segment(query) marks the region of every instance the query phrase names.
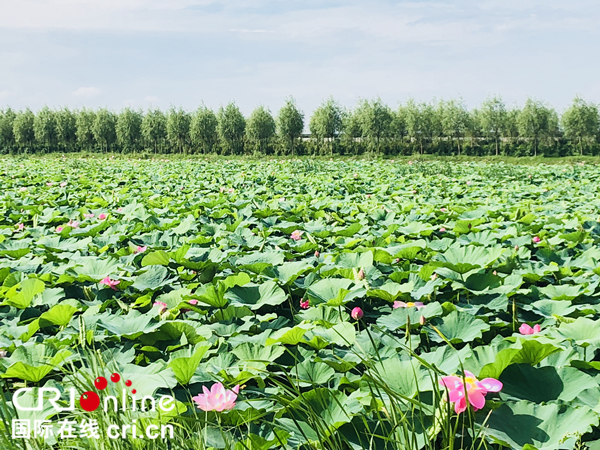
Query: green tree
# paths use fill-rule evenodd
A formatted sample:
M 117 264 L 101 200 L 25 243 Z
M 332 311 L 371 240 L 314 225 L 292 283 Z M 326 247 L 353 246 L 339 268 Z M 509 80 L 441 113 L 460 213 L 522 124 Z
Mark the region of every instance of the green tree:
M 63 151 L 73 151 L 77 140 L 76 115 L 69 109 L 65 107 L 55 112 L 56 124 L 56 132 L 57 142 Z
M 266 154 L 267 146 L 275 135 L 276 128 L 276 124 L 269 110 L 263 106 L 259 106 L 252 112 L 247 121 L 246 132 L 247 137 L 250 142 L 258 144 L 260 153 L 262 154 Z
M 118 143 L 124 151 L 130 151 L 135 152 L 139 147 L 141 140 L 141 129 L 143 117 L 141 111 L 137 111 L 129 107 L 127 107 L 118 114 L 115 127 L 116 137 Z
M 154 148 L 154 153 L 156 154 L 158 149 L 158 145 L 164 141 L 166 137 L 166 119 L 163 113 L 158 108 L 153 110 L 150 110 L 144 115 L 141 127 L 142 135 L 147 142 L 152 144 Z
M 322 142 L 329 141 L 330 153 L 333 156 L 333 148 L 335 139 L 338 137 L 342 130 L 343 123 L 342 116 L 342 110 L 340 106 L 332 97 L 323 102 L 313 113 L 310 120 L 309 127 L 311 133 L 318 141 Z
M 397 110 L 394 112 L 391 125 L 391 133 L 394 138 L 397 142 L 399 146 L 401 151 L 404 145 L 404 139 L 408 136 L 408 132 L 406 114 L 405 108 L 401 105 L 399 105 Z
M 425 136 L 424 130 L 425 126 L 422 114 L 422 109 L 413 99 L 409 99 L 403 109 L 406 126 L 407 134 L 410 140 L 418 143 L 420 149 L 420 153 L 423 154 L 424 150 L 423 145 L 423 140 Z
M 246 125 L 246 122 L 244 117 L 237 106 L 233 103 L 229 103 L 225 108 L 220 107 L 217 114 L 217 119 L 218 123 L 217 128 L 219 139 L 225 153 L 230 152 L 233 154 L 239 154 L 243 153 L 243 142 Z
M 441 101 L 438 106 L 438 113 L 441 126 L 442 134 L 450 139 L 451 145 L 455 138 L 457 142 L 458 154 L 461 155 L 461 142 L 468 130 L 470 118 L 469 114 L 463 102 L 461 101 L 451 100 L 446 102 Z
M 342 119 L 343 119 L 341 140 L 345 149 L 355 155 L 358 155 L 362 145 L 363 132 L 361 126 L 360 119 L 355 111 L 349 111 L 344 113 Z
M 528 98 L 517 119 L 517 123 L 520 135 L 525 138 L 530 140 L 533 144 L 534 156 L 537 156 L 539 143 L 551 134 L 551 110 L 541 102 Z
M 167 114 L 167 137 L 170 142 L 175 143 L 180 153 L 187 153 L 187 146 L 189 142 L 189 136 L 191 116 L 181 108 L 176 109 L 172 106 Z
M 190 126 L 190 137 L 193 145 L 201 147 L 204 154 L 212 150 L 217 141 L 217 119 L 213 111 L 203 105 L 192 115 Z
M 111 146 L 116 140 L 116 119 L 115 114 L 105 108 L 101 108 L 96 113 L 94 122 L 92 128 L 94 138 L 99 145 L 107 152 Z
M 371 149 L 379 153 L 380 149 L 381 140 L 390 136 L 391 132 L 391 126 L 393 119 L 393 114 L 390 108 L 382 102 L 380 98 L 372 101 L 364 100 L 360 101 L 355 113 L 359 122 L 361 130 L 363 136 L 368 138 Z
M 88 151 L 92 150 L 95 142 L 93 130 L 96 114 L 94 111 L 84 108 L 81 110 L 76 112 L 76 131 L 77 141 L 81 147 L 86 149 Z
M 572 141 L 577 142 L 580 150 L 580 155 L 583 155 L 584 149 L 584 144 L 591 143 L 597 138 L 600 126 L 598 107 L 593 104 L 587 103 L 577 95 L 572 104 L 563 114 L 561 118 L 562 126 L 566 137 Z
M 11 152 L 15 145 L 15 139 L 13 129 L 13 125 L 16 115 L 14 111 L 10 107 L 5 110 L 0 112 L 0 146 L 9 152 Z
M 287 143 L 287 148 L 291 153 L 292 157 L 294 154 L 294 146 L 295 142 L 301 135 L 304 128 L 304 115 L 297 107 L 294 98 L 288 98 L 277 114 L 277 132 L 282 139 Z
M 499 155 L 499 143 L 503 133 L 506 129 L 507 113 L 505 105 L 501 98 L 498 95 L 485 100 L 482 104 L 479 110 L 479 116 L 483 134 L 486 137 L 494 139 L 495 143 L 495 154 Z
M 46 106 L 44 106 L 35 116 L 33 125 L 35 138 L 38 144 L 44 147 L 47 152 L 48 152 L 54 148 L 56 141 L 56 131 L 57 125 L 55 113 Z
M 17 113 L 13 122 L 13 131 L 16 144 L 21 148 L 23 152 L 27 152 L 28 150 L 32 150 L 32 146 L 35 137 L 34 130 L 35 115 L 28 107 L 24 111 L 20 111 Z

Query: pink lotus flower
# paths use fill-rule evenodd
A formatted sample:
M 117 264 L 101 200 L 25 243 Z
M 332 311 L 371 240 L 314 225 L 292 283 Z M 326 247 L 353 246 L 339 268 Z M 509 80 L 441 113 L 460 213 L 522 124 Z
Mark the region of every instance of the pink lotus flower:
M 225 389 L 221 382 L 213 384 L 210 390 L 205 386 L 203 386 L 203 393 L 191 398 L 197 403 L 199 409 L 206 411 L 215 411 L 220 412 L 226 410 L 230 410 L 234 408 L 240 386 L 236 385 L 232 390 Z
M 67 182 L 62 182 L 61 184 L 60 182 L 60 187 L 64 187 L 67 186 Z
M 300 302 L 300 307 L 303 309 L 308 309 L 309 307 L 309 300 L 307 299 L 308 300 L 301 299 Z
M 57 232 L 59 233 L 63 231 L 64 227 L 60 226 L 59 225 L 56 229 L 56 233 Z
M 408 165 L 412 165 L 413 163 L 413 161 L 409 160 L 408 163 Z
M 75 229 L 79 228 L 79 222 L 71 220 L 70 220 L 67 225 L 68 226 Z
M 120 213 L 123 212 L 123 208 L 121 207 L 120 207 L 116 210 Z
M 300 230 L 294 230 L 296 231 L 292 232 L 290 238 L 296 241 L 300 241 L 302 234 L 305 232 Z
M 159 311 L 161 314 L 166 311 L 168 310 L 168 306 L 166 303 L 158 301 L 156 301 L 155 303 L 154 301 L 153 307 L 159 307 Z
M 116 291 L 117 290 L 116 286 L 120 283 L 120 280 L 111 280 L 109 276 L 107 276 L 98 283 L 103 284 L 112 289 Z
M 471 185 L 472 183 L 470 180 L 466 182 L 467 185 Z
M 443 227 L 438 230 L 441 232 L 446 232 L 446 228 Z
M 16 224 L 16 226 L 18 231 L 23 231 L 24 229 L 25 228 L 23 223 L 20 223 Z
M 48 182 L 47 181 L 46 186 L 53 186 L 53 183 L 52 182 Z
M 447 211 L 447 209 L 445 208 L 441 208 L 440 210 L 441 212 L 446 213 Z
M 319 251 L 315 251 L 314 255 L 317 259 L 320 255 Z
M 223 193 L 224 192 L 226 188 L 224 187 L 220 187 L 220 192 Z
M 371 194 L 366 194 L 366 198 L 369 199 L 371 198 Z
M 530 325 L 529 325 L 525 323 L 520 326 L 519 330 L 520 334 L 525 335 L 531 335 L 539 333 L 541 330 L 541 326 L 538 324 L 534 325 L 533 329 Z
M 516 252 L 517 251 L 519 250 L 519 246 L 517 245 L 516 244 L 514 248 Z
M 137 246 L 135 250 L 134 251 L 135 254 L 141 253 L 146 251 L 147 250 L 147 246 Z
M 534 236 L 532 240 L 534 244 L 535 243 L 538 243 L 542 240 L 537 236 Z
M 365 273 L 362 267 L 358 272 L 357 275 L 358 280 L 364 280 L 365 278 Z
M 188 303 L 192 305 L 196 305 L 198 304 L 198 300 L 194 299 L 190 300 L 188 300 Z M 191 311 L 188 309 L 181 309 L 181 312 L 184 313 Z
M 228 191 L 229 193 L 233 193 L 235 191 L 234 188 L 229 188 Z
M 467 409 L 467 396 L 469 403 L 473 406 L 474 412 L 484 407 L 485 403 L 485 395 L 489 392 L 499 392 L 503 386 L 501 382 L 492 378 L 486 378 L 480 381 L 470 372 L 465 370 L 464 377 L 454 376 L 445 376 L 440 380 L 440 384 L 444 386 L 448 389 L 448 401 L 455 403 L 455 410 L 458 415 Z
M 7 356 L 8 352 L 5 350 L 0 350 L 0 358 L 5 358 Z
M 108 216 L 104 213 L 100 213 L 102 214 L 99 214 L 98 219 L 101 220 L 105 220 L 107 217 Z
M 425 317 L 421 315 L 419 321 L 420 325 L 423 326 L 426 324 L 426 319 Z
M 418 311 L 426 306 L 421 302 L 407 302 L 395 301 L 393 305 L 393 309 L 399 308 L 403 308 L 416 307 Z
M 360 307 L 356 307 L 352 309 L 351 316 L 354 320 L 358 320 L 363 317 L 364 314 L 361 308 Z
M 95 217 L 95 215 L 90 213 L 91 214 L 84 214 L 84 217 L 87 218 L 91 218 Z

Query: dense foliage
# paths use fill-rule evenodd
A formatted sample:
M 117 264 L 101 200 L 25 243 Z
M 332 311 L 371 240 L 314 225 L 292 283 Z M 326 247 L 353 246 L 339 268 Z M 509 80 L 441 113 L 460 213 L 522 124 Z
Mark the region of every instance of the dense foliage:
M 576 97 L 571 106 L 560 115 L 552 107 L 529 98 L 521 108 L 507 108 L 500 97 L 486 99 L 478 108 L 469 111 L 461 101 L 453 100 L 434 103 L 420 103 L 410 100 L 394 110 L 380 100 L 361 100 L 354 110 L 346 110 L 331 97 L 318 107 L 307 122 L 293 99 L 288 99 L 274 118 L 267 108 L 259 106 L 246 119 L 233 102 L 215 112 L 204 106 L 192 113 L 172 107 L 165 113 L 155 108 L 144 113 L 127 107 L 117 114 L 105 109 L 72 111 L 68 109 L 54 110 L 45 107 L 34 114 L 31 110 L 15 111 L 9 108 L 0 111 L 0 151 L 6 153 L 32 153 L 85 151 L 134 153 L 138 152 L 198 154 L 213 153 L 226 155 L 259 154 L 351 155 L 370 154 L 409 155 L 414 153 L 444 155 L 568 156 L 573 155 L 597 155 L 600 151 L 600 127 L 598 106 Z M 311 134 L 301 135 L 305 127 Z
M 264 450 L 271 448 L 372 449 L 534 448 L 548 450 L 597 445 L 600 413 L 600 179 L 597 165 L 528 166 L 366 161 L 311 163 L 297 160 L 252 162 L 220 161 L 116 160 L 99 157 L 86 159 L 0 160 L 3 194 L 0 204 L 0 371 L 4 395 L 0 402 L 2 448 L 25 448 L 9 437 L 10 420 L 16 416 L 10 395 L 20 386 L 94 389 L 93 378 L 118 373 L 143 395 L 174 393 L 178 405 L 174 414 L 120 413 L 91 416 L 102 421 L 178 423 L 177 435 L 168 448 L 226 448 Z M 503 389 L 488 391 L 483 408 L 456 414 L 439 387 L 439 377 L 467 372 L 500 380 Z M 232 411 L 199 413 L 191 397 L 217 382 L 239 390 L 237 401 L 226 399 Z M 83 439 L 30 443 L 32 447 L 111 449 L 166 448 L 164 443 Z M 20 412 L 21 419 L 58 419 L 54 410 Z M 26 394 L 21 401 L 34 404 L 33 394 Z

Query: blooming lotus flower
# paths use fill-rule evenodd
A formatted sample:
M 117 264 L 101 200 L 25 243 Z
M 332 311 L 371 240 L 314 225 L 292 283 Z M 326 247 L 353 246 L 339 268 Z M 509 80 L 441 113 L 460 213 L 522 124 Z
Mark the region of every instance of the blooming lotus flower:
M 443 227 L 438 230 L 441 232 L 446 232 L 446 228 Z
M 79 228 L 79 222 L 71 220 L 70 220 L 67 226 L 69 226 L 75 229 Z
M 141 253 L 147 250 L 147 246 L 137 246 L 135 250 L 134 249 L 134 253 Z
M 188 300 L 188 303 L 192 305 L 196 305 L 198 304 L 198 300 L 196 299 L 190 299 L 192 300 Z
M 358 320 L 363 317 L 364 314 L 361 308 L 360 307 L 356 307 L 352 309 L 351 316 L 354 320 Z
M 520 326 L 519 330 L 520 334 L 525 335 L 531 335 L 539 333 L 541 330 L 541 326 L 538 324 L 534 325 L 533 329 L 530 325 L 529 325 L 525 323 Z
M 117 290 L 116 286 L 120 283 L 120 280 L 111 280 L 109 276 L 106 277 L 100 281 L 100 284 L 103 284 L 112 289 L 116 291 Z
M 61 184 L 60 182 L 60 187 L 65 187 L 67 184 L 67 182 L 62 182 Z
M 308 309 L 309 307 L 309 300 L 307 299 L 308 300 L 301 299 L 300 302 L 300 307 L 303 309 Z
M 53 186 L 53 183 L 52 182 L 48 182 L 47 181 L 46 186 Z
M 305 232 L 300 230 L 295 230 L 295 231 L 291 233 L 290 238 L 296 241 L 300 241 L 302 234 Z
M 393 305 L 393 309 L 399 308 L 403 308 L 416 307 L 418 311 L 426 306 L 421 302 L 407 302 L 395 301 Z
M 123 212 L 123 208 L 121 207 L 120 207 L 116 210 L 120 213 Z
M 168 306 L 166 303 L 158 301 L 156 301 L 155 303 L 154 301 L 153 307 L 159 307 L 159 311 L 161 314 L 166 311 L 168 310 Z
M 447 212 L 447 209 L 443 207 L 439 210 L 444 213 Z
M 25 228 L 23 223 L 20 223 L 16 224 L 16 226 L 18 231 L 23 231 L 24 229 Z
M 91 214 L 84 214 L 84 217 L 87 218 L 91 218 L 95 217 L 95 215 L 90 213 Z
M 99 214 L 98 219 L 101 220 L 105 220 L 107 217 L 108 216 L 104 213 L 100 213 L 102 214 Z
M 232 390 L 225 389 L 221 382 L 213 384 L 210 390 L 205 386 L 203 386 L 203 393 L 191 398 L 197 403 L 199 409 L 206 411 L 215 411 L 220 412 L 226 410 L 230 410 L 234 408 L 240 386 L 236 385 Z
M 482 408 L 485 404 L 485 395 L 489 392 L 499 392 L 503 386 L 501 382 L 492 378 L 486 378 L 480 381 L 470 372 L 465 370 L 464 377 L 454 376 L 445 376 L 440 380 L 440 384 L 444 386 L 448 389 L 448 401 L 455 403 L 455 410 L 458 415 L 467 409 L 467 396 L 469 403 L 473 406 L 474 412 Z
M 59 233 L 63 231 L 64 227 L 60 226 L 59 225 L 56 229 L 56 233 L 57 232 Z
M 534 236 L 532 240 L 534 244 L 535 243 L 538 243 L 542 240 L 537 236 Z

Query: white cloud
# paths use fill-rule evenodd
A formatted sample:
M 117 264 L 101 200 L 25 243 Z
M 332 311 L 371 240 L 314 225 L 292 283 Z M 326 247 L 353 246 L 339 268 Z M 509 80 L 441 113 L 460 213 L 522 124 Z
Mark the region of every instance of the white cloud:
M 87 99 L 92 98 L 98 96 L 101 92 L 100 88 L 94 87 L 81 87 L 71 93 L 73 96 L 78 98 Z

